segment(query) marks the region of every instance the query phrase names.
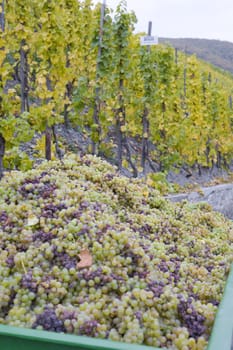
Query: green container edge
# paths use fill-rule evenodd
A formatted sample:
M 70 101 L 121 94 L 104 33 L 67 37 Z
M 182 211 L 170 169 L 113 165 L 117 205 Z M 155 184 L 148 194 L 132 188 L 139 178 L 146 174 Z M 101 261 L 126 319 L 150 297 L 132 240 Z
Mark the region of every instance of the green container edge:
M 0 325 L 0 350 L 42 350 L 67 350 L 73 348 L 80 350 L 161 350 L 167 350 L 165 349 L 148 346 L 118 342 L 87 337 L 43 331 L 10 326 L 6 325 Z M 225 285 L 223 297 L 218 309 L 210 339 L 208 343 L 207 350 L 232 350 L 233 332 L 233 263 Z
M 233 265 L 232 263 L 230 272 L 224 289 L 224 293 L 216 315 L 214 324 L 208 344 L 207 350 L 233 350 Z
M 38 350 L 43 348 L 43 350 L 50 350 L 59 349 L 63 350 L 75 348 L 78 350 L 125 350 L 165 350 L 167 349 L 155 348 L 155 347 L 139 345 L 113 341 L 109 340 L 93 338 L 82 336 L 43 331 L 10 326 L 6 325 L 0 325 L 0 350 L 21 350 L 20 344 L 23 350 Z M 5 344 L 3 349 L 2 344 Z

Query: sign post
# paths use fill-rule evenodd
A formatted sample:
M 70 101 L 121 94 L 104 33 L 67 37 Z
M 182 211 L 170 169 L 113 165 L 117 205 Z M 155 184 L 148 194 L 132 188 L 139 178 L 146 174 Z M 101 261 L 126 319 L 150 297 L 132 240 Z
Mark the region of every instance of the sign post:
M 148 32 L 146 36 L 142 36 L 140 39 L 140 42 L 142 46 L 147 46 L 149 50 L 149 46 L 153 45 L 157 45 L 158 43 L 158 37 L 154 36 L 151 35 L 152 31 L 152 23 L 153 22 L 149 21 L 148 26 Z

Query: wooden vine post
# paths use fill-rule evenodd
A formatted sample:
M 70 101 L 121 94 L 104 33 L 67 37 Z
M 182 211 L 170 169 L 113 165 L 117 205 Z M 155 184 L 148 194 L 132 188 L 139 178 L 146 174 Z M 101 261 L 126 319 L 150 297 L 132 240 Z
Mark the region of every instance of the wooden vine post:
M 148 104 L 149 103 L 145 102 L 144 107 L 144 109 L 142 117 L 142 145 L 141 164 L 143 171 L 144 175 L 146 171 L 146 161 L 150 162 L 149 157 L 149 137 L 150 133 L 149 112 Z M 150 65 L 149 55 L 151 50 L 151 45 L 154 45 L 158 43 L 158 39 L 150 34 L 152 34 L 152 23 L 150 20 L 148 24 L 148 29 L 147 36 L 142 37 L 141 40 L 141 45 L 145 45 L 147 47 L 148 59 L 147 65 Z M 148 77 L 144 79 L 145 91 L 146 96 L 149 100 L 151 97 L 151 92 L 149 87 L 151 82 L 149 77 L 148 79 Z M 150 67 L 150 71 L 151 69 L 153 67 Z
M 100 142 L 101 128 L 99 117 L 100 109 L 100 85 L 99 87 L 100 81 L 99 83 L 100 78 L 99 74 L 100 70 L 100 62 L 102 54 L 103 35 L 104 27 L 104 21 L 106 4 L 106 0 L 103 0 L 101 7 L 100 26 L 99 37 L 98 50 L 96 68 L 96 79 L 95 98 L 94 105 L 93 118 L 93 122 L 96 127 L 96 129 L 98 136 L 98 142 L 96 143 L 94 139 L 92 142 L 92 153 L 97 155 L 98 151 L 98 143 Z
M 28 48 L 25 39 L 22 39 L 20 46 L 20 75 L 21 95 L 21 113 L 24 113 L 25 111 L 29 111 L 28 90 L 29 92 L 28 79 L 28 60 L 27 62 Z
M 3 159 L 5 152 L 5 140 L 2 134 L 0 132 L 0 181 L 3 176 Z M 2 33 L 2 35 L 5 30 L 5 19 L 4 4 L 4 0 L 2 0 L 2 2 L 0 4 L 1 11 L 0 16 L 0 29 Z M 2 81 L 1 76 L 0 78 L 0 84 Z M 0 117 L 1 119 L 1 114 Z M 0 102 L 2 102 L 1 100 Z

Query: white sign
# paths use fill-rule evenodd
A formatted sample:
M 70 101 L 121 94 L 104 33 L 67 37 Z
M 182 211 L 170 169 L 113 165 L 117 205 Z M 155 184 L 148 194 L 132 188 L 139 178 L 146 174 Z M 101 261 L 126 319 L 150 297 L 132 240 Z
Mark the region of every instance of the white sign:
M 152 45 L 157 45 L 158 43 L 158 37 L 154 36 L 144 36 L 140 38 L 140 41 L 141 45 L 147 45 L 145 46 Z

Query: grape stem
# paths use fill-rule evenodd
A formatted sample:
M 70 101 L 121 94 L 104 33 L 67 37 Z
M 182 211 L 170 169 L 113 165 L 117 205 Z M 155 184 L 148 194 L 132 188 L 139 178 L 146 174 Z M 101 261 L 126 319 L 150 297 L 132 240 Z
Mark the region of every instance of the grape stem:
M 21 260 L 21 264 L 23 268 L 25 274 L 27 274 L 27 271 L 24 264 L 23 260 Z

